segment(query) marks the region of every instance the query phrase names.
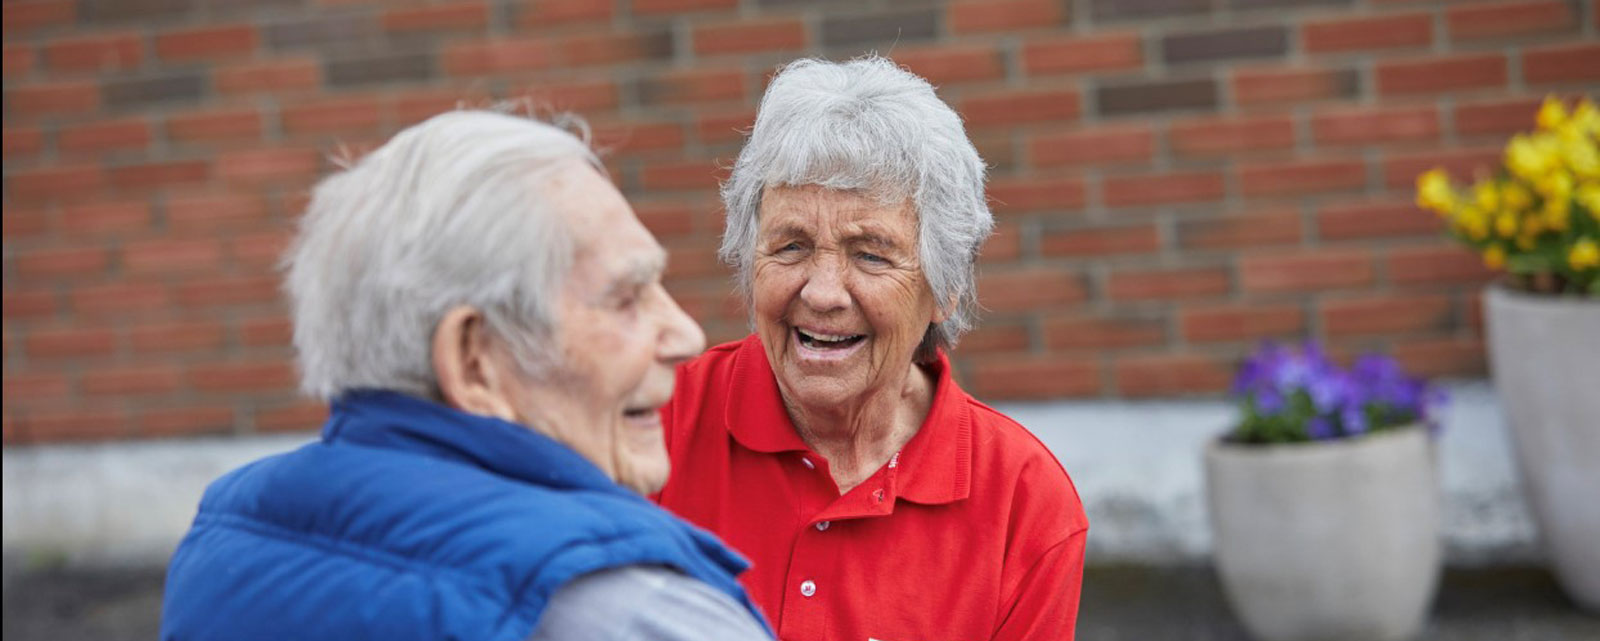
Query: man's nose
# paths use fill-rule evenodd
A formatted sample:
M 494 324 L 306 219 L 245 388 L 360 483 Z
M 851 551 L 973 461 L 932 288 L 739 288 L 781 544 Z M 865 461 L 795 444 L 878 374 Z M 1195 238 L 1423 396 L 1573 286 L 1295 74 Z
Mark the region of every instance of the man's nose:
M 844 282 L 845 276 L 845 267 L 840 260 L 831 255 L 819 255 L 809 264 L 805 283 L 800 293 L 802 301 L 812 310 L 826 312 L 848 307 L 850 303 L 850 298 Z
M 702 329 L 695 320 L 686 313 L 671 295 L 663 290 L 665 300 L 662 336 L 659 347 L 659 356 L 663 361 L 674 364 L 690 359 L 700 354 L 705 348 L 706 337 Z

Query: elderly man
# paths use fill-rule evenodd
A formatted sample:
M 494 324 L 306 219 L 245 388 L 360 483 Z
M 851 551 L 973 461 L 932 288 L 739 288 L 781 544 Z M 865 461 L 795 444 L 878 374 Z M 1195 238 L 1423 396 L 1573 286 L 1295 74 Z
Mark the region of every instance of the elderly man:
M 672 393 L 675 366 L 703 349 L 703 335 L 661 286 L 665 253 L 606 179 L 586 143 L 559 128 L 527 119 L 489 112 L 454 112 L 417 125 L 317 187 L 286 264 L 304 390 L 333 404 L 319 442 L 247 465 L 212 484 L 168 571 L 163 639 L 493 640 L 558 639 L 769 639 L 764 623 L 735 579 L 746 563 L 717 540 L 644 500 L 664 483 L 669 469 L 658 411 Z
M 994 223 L 984 200 L 984 166 L 956 115 L 925 82 L 881 57 L 841 63 L 805 60 L 788 65 L 769 84 L 750 136 L 723 191 L 727 221 L 721 254 L 735 269 L 755 329 L 750 338 L 714 348 L 680 369 L 677 391 L 664 413 L 674 475 L 658 497 L 662 505 L 721 535 L 755 562 L 743 581 L 785 641 L 935 639 L 1068 641 L 1074 633 L 1088 524 L 1070 479 L 1050 452 L 1023 427 L 960 390 L 945 353 L 974 321 L 976 255 Z

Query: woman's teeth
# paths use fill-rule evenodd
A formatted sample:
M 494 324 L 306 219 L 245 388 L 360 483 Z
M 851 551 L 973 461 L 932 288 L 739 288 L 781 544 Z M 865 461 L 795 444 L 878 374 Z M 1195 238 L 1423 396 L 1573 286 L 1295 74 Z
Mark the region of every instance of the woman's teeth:
M 863 339 L 864 335 L 857 334 L 847 335 L 812 333 L 804 330 L 796 329 L 797 336 L 802 344 L 810 347 L 822 349 L 829 349 L 847 347 L 853 345 Z

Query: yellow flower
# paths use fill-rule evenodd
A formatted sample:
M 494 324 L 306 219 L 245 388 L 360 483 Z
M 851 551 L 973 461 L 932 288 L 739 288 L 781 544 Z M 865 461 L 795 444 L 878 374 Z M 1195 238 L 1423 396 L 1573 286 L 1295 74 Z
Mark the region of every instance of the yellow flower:
M 1600 111 L 1590 99 L 1584 98 L 1573 113 L 1569 122 L 1573 123 L 1580 131 L 1592 136 L 1600 135 Z
M 1492 212 L 1500 209 L 1500 197 L 1498 186 L 1493 182 L 1487 180 L 1476 183 L 1473 188 L 1474 201 L 1478 208 L 1488 212 Z
M 1518 220 L 1516 214 L 1509 212 L 1501 212 L 1495 218 L 1495 232 L 1502 237 L 1509 238 L 1516 235 L 1518 228 Z
M 1557 231 L 1564 231 L 1569 228 L 1571 199 L 1550 199 L 1545 202 L 1543 213 L 1544 225 L 1549 229 Z
M 1487 214 L 1481 210 L 1468 206 L 1457 211 L 1454 220 L 1455 225 L 1473 240 L 1483 240 L 1488 237 L 1489 218 Z
M 1536 190 L 1545 198 L 1546 202 L 1559 200 L 1565 201 L 1571 198 L 1573 185 L 1572 177 L 1565 173 L 1557 172 L 1542 177 L 1534 183 Z
M 1482 258 L 1485 265 L 1491 269 L 1498 269 L 1504 266 L 1506 258 L 1506 251 L 1499 245 L 1489 245 L 1482 253 Z
M 1536 238 L 1537 234 L 1531 234 L 1525 233 L 1517 237 L 1516 244 L 1518 249 L 1524 251 L 1530 251 L 1534 249 L 1536 245 Z
M 1558 128 L 1567 121 L 1568 116 L 1564 105 L 1558 97 L 1551 95 L 1546 97 L 1537 115 L 1538 126 L 1543 130 L 1552 131 Z
M 1568 168 L 1575 174 L 1580 177 L 1592 179 L 1600 178 L 1600 151 L 1593 140 L 1584 134 L 1574 138 L 1563 138 L 1561 146 L 1562 152 L 1562 158 Z
M 1506 165 L 1515 175 L 1531 182 L 1537 182 L 1554 168 L 1555 157 L 1552 147 L 1553 140 L 1548 136 L 1531 136 L 1519 134 L 1513 137 L 1506 147 L 1504 161 Z
M 1600 182 L 1586 182 L 1578 187 L 1576 191 L 1575 198 L 1579 204 L 1588 210 L 1588 213 L 1598 221 L 1600 221 Z
M 1508 181 L 1502 185 L 1501 195 L 1506 209 L 1517 212 L 1529 209 L 1533 201 L 1533 196 L 1529 189 L 1520 182 Z
M 1573 245 L 1567 256 L 1569 265 L 1576 270 L 1580 270 L 1600 266 L 1600 246 L 1593 238 L 1582 238 Z
M 1417 180 L 1417 194 L 1416 201 L 1419 207 L 1436 211 L 1442 214 L 1448 213 L 1455 205 L 1456 196 L 1450 184 L 1448 176 L 1442 169 L 1434 168 L 1420 175 Z

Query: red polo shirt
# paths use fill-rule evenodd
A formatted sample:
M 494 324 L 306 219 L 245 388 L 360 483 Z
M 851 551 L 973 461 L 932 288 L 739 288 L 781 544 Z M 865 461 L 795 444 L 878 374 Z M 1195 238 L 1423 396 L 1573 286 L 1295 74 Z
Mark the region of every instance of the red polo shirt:
M 1071 480 L 1047 448 L 1021 426 L 967 395 L 952 380 L 944 356 L 932 368 L 938 382 L 927 420 L 899 454 L 860 485 L 841 497 L 825 461 L 802 442 L 783 408 L 777 384 L 758 338 L 718 346 L 679 369 L 675 396 L 663 412 L 672 467 L 672 477 L 657 498 L 662 505 L 719 536 L 754 561 L 742 581 L 783 640 L 893 641 L 1018 639 L 1071 640 L 1078 608 L 1087 522 Z

